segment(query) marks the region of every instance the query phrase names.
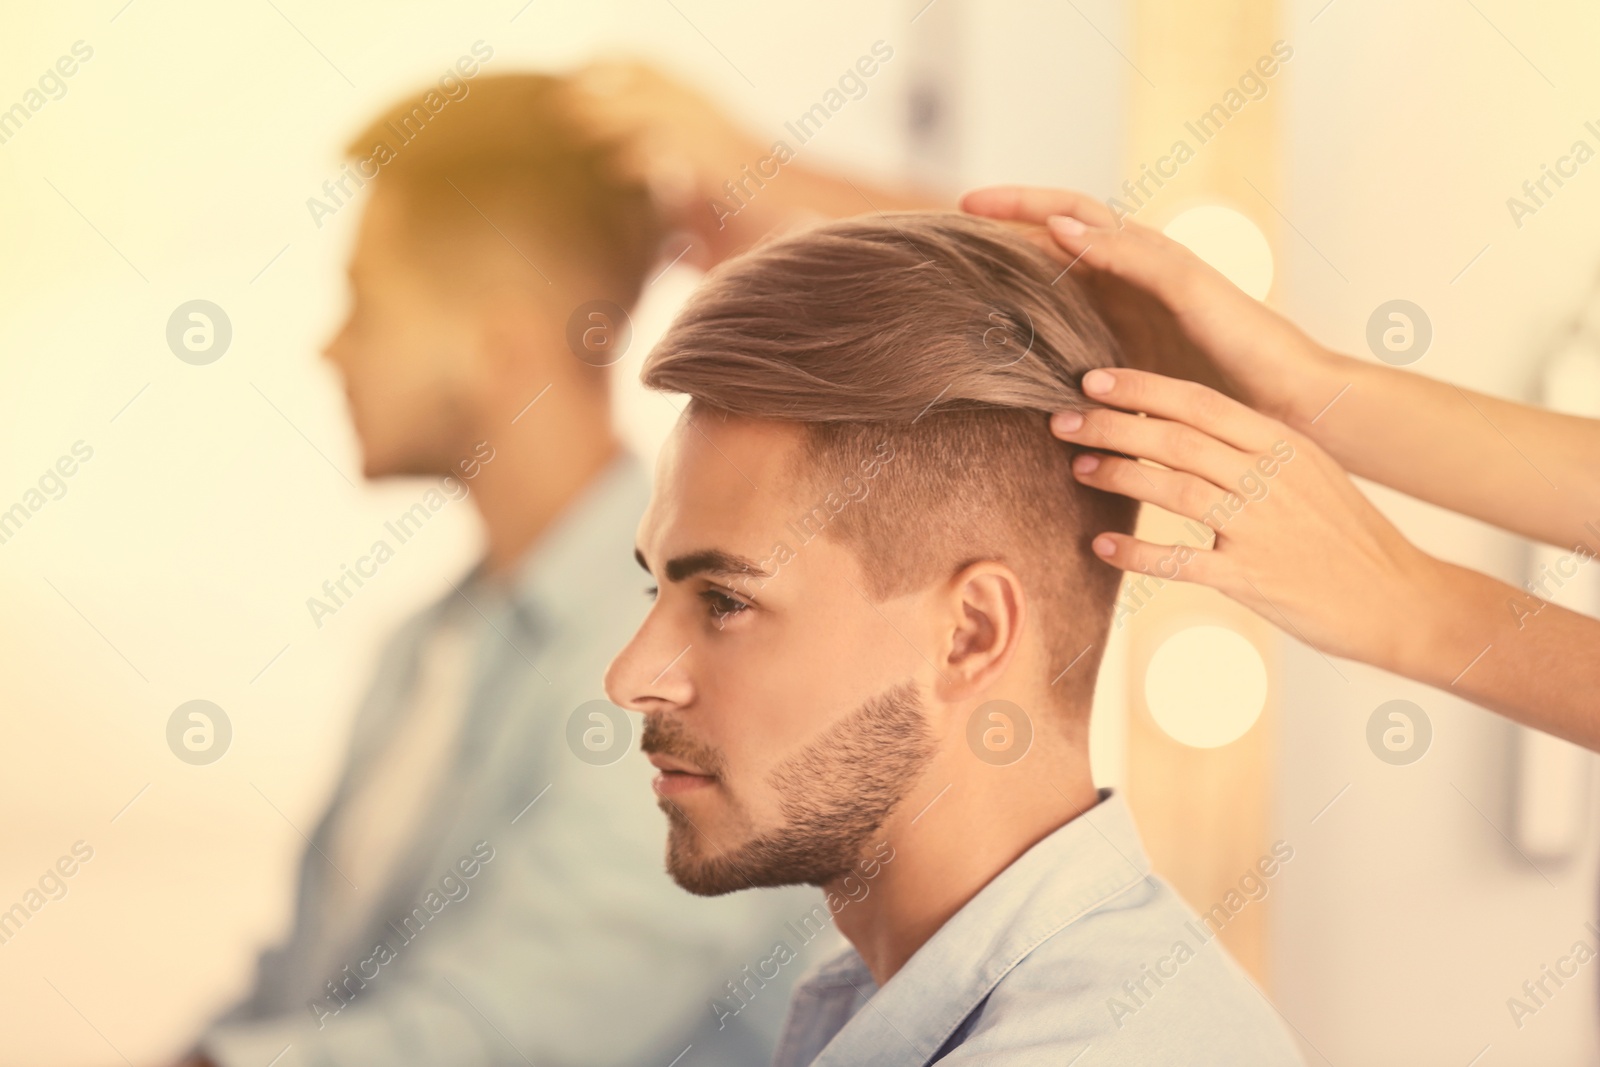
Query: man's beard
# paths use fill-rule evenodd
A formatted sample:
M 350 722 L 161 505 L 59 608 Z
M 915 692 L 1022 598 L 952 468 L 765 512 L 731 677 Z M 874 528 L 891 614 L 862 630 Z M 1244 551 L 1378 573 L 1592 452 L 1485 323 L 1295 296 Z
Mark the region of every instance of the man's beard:
M 732 850 L 707 857 L 704 852 L 714 848 L 677 804 L 664 797 L 658 801 L 670 822 L 667 850 L 667 870 L 682 888 L 697 895 L 714 896 L 746 888 L 825 883 L 849 872 L 864 856 L 893 810 L 905 797 L 931 759 L 935 748 L 914 683 L 904 683 L 870 699 L 772 772 L 771 783 L 779 794 L 782 828 L 750 839 Z M 670 753 L 695 763 L 701 769 L 720 778 L 726 763 L 721 754 L 689 738 L 677 719 L 646 718 L 641 745 L 646 753 Z

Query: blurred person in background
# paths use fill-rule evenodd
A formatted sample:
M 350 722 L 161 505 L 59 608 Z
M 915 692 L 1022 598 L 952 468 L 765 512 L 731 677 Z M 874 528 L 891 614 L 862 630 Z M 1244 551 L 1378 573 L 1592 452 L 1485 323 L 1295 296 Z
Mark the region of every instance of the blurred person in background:
M 792 163 L 734 215 L 715 206 L 726 181 L 769 153 L 694 92 L 638 64 L 605 64 L 566 79 L 525 74 L 469 78 L 444 102 L 432 92 L 401 101 L 349 143 L 352 167 L 373 184 L 351 260 L 349 316 L 324 353 L 341 374 L 368 478 L 424 477 L 473 501 L 487 534 L 484 559 L 445 596 L 402 625 L 388 646 L 357 721 L 333 799 L 303 857 L 292 927 L 285 942 L 262 955 L 250 993 L 203 1031 L 188 1060 L 231 1067 L 392 1064 L 624 1064 L 743 1065 L 768 1061 L 787 994 L 787 975 L 765 989 L 747 979 L 788 916 L 804 913 L 811 895 L 766 894 L 710 903 L 681 892 L 663 872 L 663 830 L 647 803 L 649 766 L 631 748 L 629 720 L 573 714 L 599 696 L 606 662 L 636 628 L 645 608 L 630 549 L 650 488 L 640 461 L 622 448 L 610 422 L 608 376 L 623 316 L 668 255 L 687 244 L 686 260 L 707 265 L 805 217 L 904 204 L 897 193 L 848 183 Z

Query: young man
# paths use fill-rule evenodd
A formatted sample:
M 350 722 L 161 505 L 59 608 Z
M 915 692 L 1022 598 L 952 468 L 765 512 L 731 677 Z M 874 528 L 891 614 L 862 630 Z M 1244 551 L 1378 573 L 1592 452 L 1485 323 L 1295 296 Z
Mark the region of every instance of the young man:
M 644 714 L 643 746 L 660 772 L 653 786 L 669 822 L 668 871 L 696 895 L 801 883 L 822 886 L 834 920 L 853 946 L 812 971 L 796 990 L 776 1063 L 780 1064 L 1296 1064 L 1301 1060 L 1272 1007 L 1147 864 L 1123 801 L 1091 784 L 1086 725 L 1119 577 L 1089 550 L 1093 532 L 1131 528 L 1133 504 L 1073 482 L 1070 449 L 1050 436 L 1046 413 L 1084 405 L 1076 383 L 1086 370 L 1119 362 L 1113 339 L 1060 268 L 1020 234 L 997 223 L 953 215 L 905 214 L 833 223 L 725 263 L 690 303 L 645 365 L 646 384 L 693 398 L 661 458 L 653 500 L 638 529 L 637 558 L 659 585 L 649 615 L 606 676 L 612 701 Z M 813 927 L 791 922 L 766 953 L 764 976 L 795 964 Z
M 447 105 L 434 92 L 400 102 L 353 140 L 348 151 L 372 185 L 351 264 L 350 315 L 325 352 L 342 377 L 369 478 L 428 477 L 397 526 L 411 534 L 450 498 L 469 497 L 485 524 L 483 563 L 397 633 L 357 722 L 338 791 L 304 855 L 293 927 L 284 944 L 263 955 L 252 992 L 204 1033 L 195 1056 L 228 1067 L 317 1065 L 664 1064 L 737 1066 L 767 1060 L 781 1020 L 783 989 L 721 1014 L 712 1007 L 801 901 L 691 902 L 660 871 L 660 821 L 635 801 L 649 768 L 622 756 L 632 741 L 628 719 L 597 701 L 604 664 L 643 614 L 629 541 L 649 495 L 646 475 L 612 432 L 606 376 L 616 311 L 587 315 L 596 302 L 626 309 L 656 271 L 666 230 L 701 234 L 716 216 L 702 198 L 692 216 L 664 218 L 625 136 L 645 135 L 689 168 L 696 187 L 715 190 L 730 159 L 759 151 L 699 97 L 639 67 L 606 68 L 599 97 L 566 80 L 523 74 L 457 80 Z M 775 226 L 807 204 L 795 192 L 825 178 L 808 173 L 774 184 L 721 242 L 736 247 L 759 220 Z

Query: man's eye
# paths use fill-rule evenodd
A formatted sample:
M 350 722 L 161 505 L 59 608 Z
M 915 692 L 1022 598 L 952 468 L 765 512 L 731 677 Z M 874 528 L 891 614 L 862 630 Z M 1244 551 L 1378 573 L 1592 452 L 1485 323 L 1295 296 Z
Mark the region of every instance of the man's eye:
M 657 597 L 660 588 L 654 584 L 645 588 L 644 592 L 646 596 L 653 600 Z
M 729 617 L 741 613 L 747 609 L 749 605 L 716 589 L 706 589 L 700 595 L 707 605 L 713 617 L 719 624 L 723 622 Z

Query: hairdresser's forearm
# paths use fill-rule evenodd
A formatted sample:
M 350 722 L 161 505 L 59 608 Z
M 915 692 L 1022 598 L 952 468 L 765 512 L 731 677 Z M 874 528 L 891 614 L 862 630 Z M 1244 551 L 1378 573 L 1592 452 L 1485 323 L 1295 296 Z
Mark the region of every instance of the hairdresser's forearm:
M 1292 398 L 1261 403 L 1326 448 L 1348 471 L 1449 509 L 1562 548 L 1584 545 L 1600 553 L 1600 421 L 1563 415 L 1475 393 L 1407 371 L 1326 352 L 1297 383 Z
M 951 204 L 923 191 L 899 187 L 880 186 L 866 180 L 848 178 L 793 162 L 783 166 L 776 175 L 738 198 L 728 197 L 711 199 L 703 219 L 715 218 L 715 225 L 706 226 L 705 238 L 713 263 L 743 252 L 775 233 L 782 233 L 827 219 L 895 211 L 949 208 Z
M 735 230 L 734 241 L 744 247 L 752 245 L 768 234 L 824 219 L 898 211 L 949 208 L 951 204 L 923 191 L 897 186 L 882 186 L 861 178 L 844 176 L 796 161 L 783 166 L 776 176 L 755 193 L 729 222 Z
M 772 187 L 789 206 L 799 209 L 808 209 L 829 217 L 841 217 L 890 211 L 954 209 L 953 198 L 936 196 L 932 192 L 899 185 L 883 185 L 858 177 L 815 168 L 797 162 L 786 166 Z
M 1380 665 L 1533 727 L 1600 752 L 1600 621 L 1567 610 L 1477 572 L 1437 561 L 1430 571 L 1403 594 L 1410 603 L 1374 607 L 1402 623 L 1394 644 L 1394 660 Z

